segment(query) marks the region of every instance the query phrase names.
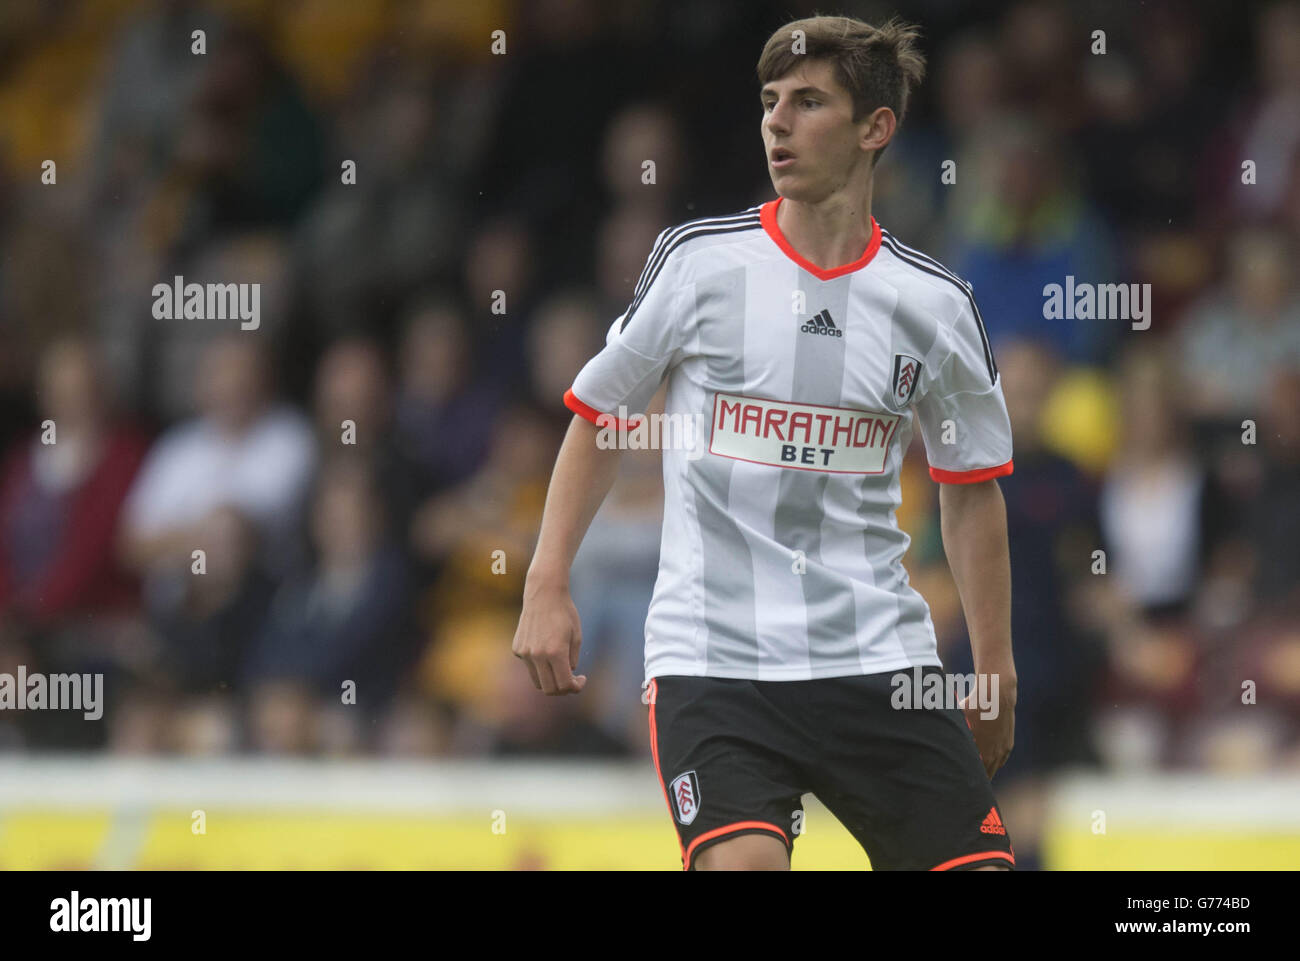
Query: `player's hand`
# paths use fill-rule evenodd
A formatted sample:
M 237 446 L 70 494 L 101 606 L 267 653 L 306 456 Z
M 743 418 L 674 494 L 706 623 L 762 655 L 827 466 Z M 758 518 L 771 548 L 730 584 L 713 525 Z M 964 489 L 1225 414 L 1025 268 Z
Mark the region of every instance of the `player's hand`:
M 526 585 L 520 621 L 512 645 L 513 654 L 524 661 L 535 687 L 548 695 L 576 694 L 584 689 L 587 679 L 586 675 L 574 675 L 581 645 L 581 626 L 577 610 L 567 589 L 562 587 Z
M 993 713 L 980 707 L 973 692 L 960 703 L 972 732 L 989 779 L 1004 765 L 1010 754 L 1014 743 L 1014 711 L 1016 699 L 1016 680 L 1014 674 L 1008 675 L 1004 673 L 999 677 L 998 700 L 995 717 L 981 717 L 981 713 Z

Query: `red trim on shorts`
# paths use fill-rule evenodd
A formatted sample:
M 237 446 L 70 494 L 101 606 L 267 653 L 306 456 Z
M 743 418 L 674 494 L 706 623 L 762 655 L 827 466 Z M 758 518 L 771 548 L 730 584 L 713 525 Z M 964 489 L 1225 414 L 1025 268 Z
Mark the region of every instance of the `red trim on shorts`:
M 649 732 L 652 757 L 657 777 L 659 781 L 670 816 L 673 820 L 675 832 L 678 838 L 684 872 L 687 868 L 687 851 L 682 847 L 680 834 L 676 830 L 676 818 L 660 769 L 657 741 L 657 730 L 655 716 L 655 706 L 657 699 L 657 679 L 652 678 L 650 682 L 649 701 Z
M 1008 861 L 1014 866 L 1015 862 L 1012 854 L 1000 851 L 991 851 L 966 855 L 950 860 L 930 869 L 932 871 L 946 871 L 967 863 L 981 860 L 994 859 L 1004 859 Z
M 932 479 L 937 482 L 955 484 L 966 484 L 979 482 L 1013 473 L 1013 460 L 1009 460 L 1000 466 L 963 471 L 951 471 L 933 467 L 929 467 L 929 473 Z
M 751 830 L 758 829 L 773 832 L 779 835 L 789 850 L 791 846 L 788 838 L 784 831 L 778 826 L 768 822 L 754 821 L 741 821 L 711 830 L 694 839 L 686 850 L 687 867 L 689 867 L 690 859 L 695 850 L 700 844 L 726 834 L 744 830 Z

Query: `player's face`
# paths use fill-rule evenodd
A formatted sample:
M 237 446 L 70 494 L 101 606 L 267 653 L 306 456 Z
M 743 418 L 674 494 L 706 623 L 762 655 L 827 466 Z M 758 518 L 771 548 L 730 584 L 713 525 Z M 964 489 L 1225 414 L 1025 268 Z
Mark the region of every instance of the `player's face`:
M 764 85 L 760 93 L 763 110 L 761 129 L 770 176 L 778 195 L 802 202 L 817 202 L 845 187 L 857 172 L 869 166 L 871 151 L 862 148 L 864 125 L 853 123 L 852 95 L 835 79 L 832 64 L 814 59 L 783 77 Z

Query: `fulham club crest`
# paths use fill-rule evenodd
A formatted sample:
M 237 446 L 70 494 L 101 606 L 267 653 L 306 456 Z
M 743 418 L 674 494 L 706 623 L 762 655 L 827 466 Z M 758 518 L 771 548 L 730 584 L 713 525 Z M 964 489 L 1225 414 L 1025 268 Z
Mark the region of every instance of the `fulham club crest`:
M 896 410 L 902 410 L 910 404 L 920 377 L 922 362 L 917 358 L 909 354 L 895 353 L 894 358 L 889 404 Z
M 672 781 L 669 788 L 669 794 L 672 804 L 675 817 L 683 825 L 688 825 L 692 823 L 698 813 L 700 801 L 699 785 L 696 772 L 692 770 L 679 776 Z

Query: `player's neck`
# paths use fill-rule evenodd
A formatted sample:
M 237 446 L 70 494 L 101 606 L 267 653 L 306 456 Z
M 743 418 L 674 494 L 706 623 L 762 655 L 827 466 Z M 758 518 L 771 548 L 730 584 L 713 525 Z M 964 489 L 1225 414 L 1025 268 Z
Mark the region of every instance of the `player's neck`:
M 854 262 L 862 256 L 872 236 L 871 217 L 871 181 L 867 180 L 865 190 L 836 192 L 822 201 L 811 203 L 784 198 L 777 209 L 777 223 L 786 240 L 802 257 L 821 268 L 830 269 Z

